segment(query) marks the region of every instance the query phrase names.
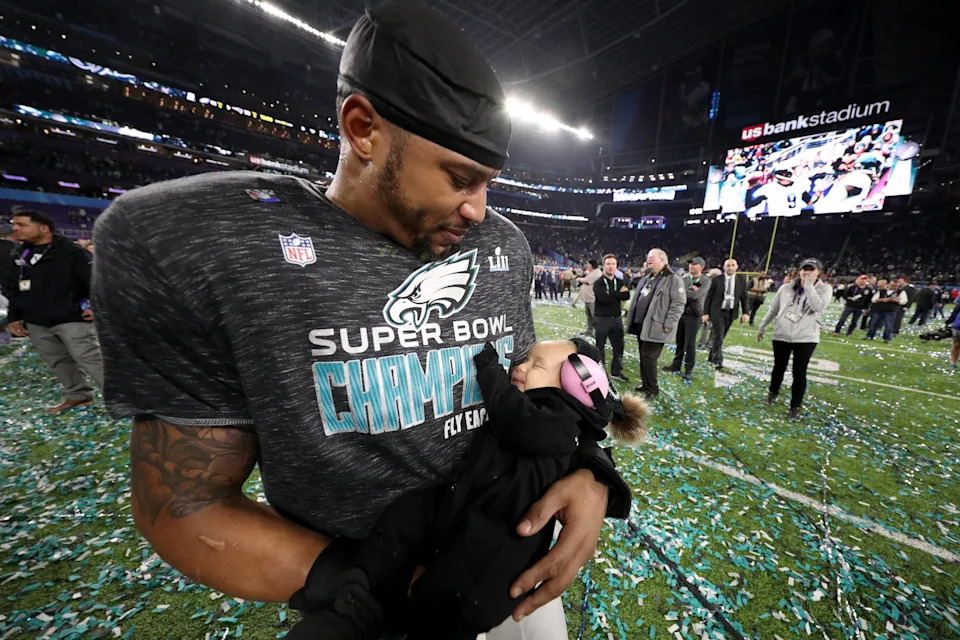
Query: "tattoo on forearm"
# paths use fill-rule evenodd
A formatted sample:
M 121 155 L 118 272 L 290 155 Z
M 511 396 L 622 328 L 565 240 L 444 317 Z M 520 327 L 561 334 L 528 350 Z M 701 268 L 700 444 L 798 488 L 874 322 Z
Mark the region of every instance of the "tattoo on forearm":
M 234 428 L 203 428 L 172 425 L 161 420 L 134 421 L 130 450 L 132 486 L 137 509 L 155 525 L 158 515 L 165 510 L 172 519 L 186 517 L 216 502 L 240 495 L 242 485 L 253 468 L 258 452 L 256 436 L 251 432 Z

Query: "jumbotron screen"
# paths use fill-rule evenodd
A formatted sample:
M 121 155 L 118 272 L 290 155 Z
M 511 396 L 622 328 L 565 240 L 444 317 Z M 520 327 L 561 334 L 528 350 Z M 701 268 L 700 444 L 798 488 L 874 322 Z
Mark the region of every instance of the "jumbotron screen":
M 728 150 L 724 165 L 710 167 L 703 210 L 727 213 L 745 213 L 751 217 L 857 212 L 882 209 L 885 197 L 911 194 L 913 187 L 919 146 L 914 142 L 906 141 L 901 137 L 902 119 L 882 123 L 793 138 Z

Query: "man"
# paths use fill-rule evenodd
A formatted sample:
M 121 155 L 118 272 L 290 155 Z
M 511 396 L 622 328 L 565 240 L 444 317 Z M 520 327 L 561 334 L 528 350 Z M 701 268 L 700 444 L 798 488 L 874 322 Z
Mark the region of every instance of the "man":
M 713 322 L 713 336 L 708 359 L 718 370 L 722 369 L 723 359 L 722 344 L 739 310 L 741 323 L 749 322 L 749 303 L 747 295 L 747 285 L 745 277 L 737 274 L 738 262 L 732 258 L 725 261 L 723 274 L 714 278 L 705 300 L 702 322 Z
M 560 296 L 561 298 L 565 292 L 568 299 L 572 297 L 572 282 L 574 277 L 574 273 L 572 267 L 568 267 L 562 271 L 561 281 L 562 280 Z
M 548 279 L 548 283 L 551 301 L 558 301 L 559 299 L 558 290 L 559 292 L 560 276 L 559 270 L 556 266 L 550 269 Z
M 248 172 L 211 173 L 154 185 L 123 194 L 98 221 L 94 302 L 106 363 L 106 399 L 113 418 L 134 417 L 131 439 L 132 512 L 138 529 L 167 562 L 194 579 L 233 596 L 264 601 L 286 601 L 294 594 L 324 592 L 338 577 L 352 543 L 367 536 L 379 513 L 399 496 L 444 481 L 464 457 L 486 415 L 469 360 L 490 340 L 506 365 L 522 360 L 535 340 L 528 293 L 533 270 L 529 246 L 516 226 L 486 207 L 486 189 L 506 161 L 510 129 L 502 88 L 485 59 L 456 26 L 426 6 L 390 3 L 368 10 L 351 32 L 341 57 L 337 101 L 341 145 L 337 173 L 325 194 L 300 178 Z M 524 622 L 527 638 L 566 637 L 559 596 L 593 554 L 609 498 L 611 510 L 619 499 L 595 478 L 591 460 L 549 489 L 519 524 L 517 535 L 533 535 L 556 515 L 564 527 L 549 554 L 517 578 L 509 593 L 522 597 L 513 615 L 519 620 L 550 603 Z M 269 506 L 247 499 L 241 487 L 258 463 Z M 334 278 L 346 256 L 352 257 L 352 278 Z M 510 257 L 508 268 L 488 269 L 491 257 Z M 514 631 L 493 630 L 489 640 L 518 636 Z M 312 606 L 302 594 L 298 606 Z
M 603 269 L 602 275 L 593 285 L 595 304 L 594 326 L 596 331 L 596 345 L 602 355 L 605 365 L 605 347 L 609 336 L 613 354 L 610 370 L 611 377 L 623 381 L 630 381 L 623 373 L 622 361 L 624 349 L 624 334 L 621 303 L 629 299 L 629 289 L 622 277 L 618 276 L 617 258 L 612 254 L 605 254 L 602 261 Z
M 648 251 L 646 263 L 648 271 L 638 284 L 628 315 L 628 332 L 638 336 L 640 359 L 641 385 L 635 389 L 642 393 L 649 402 L 655 400 L 659 393 L 657 364 L 666 341 L 674 336 L 676 327 L 683 312 L 686 301 L 686 290 L 682 279 L 670 270 L 667 254 L 659 248 Z
M 871 315 L 869 329 L 864 339 L 873 340 L 880 326 L 884 326 L 883 338 L 884 342 L 890 343 L 894 334 L 893 332 L 898 311 L 907 304 L 907 293 L 894 287 L 889 287 L 887 279 L 880 279 L 877 283 L 877 287 L 871 298 Z
M 541 265 L 537 265 L 535 269 L 534 279 L 535 293 L 535 297 L 538 301 L 543 298 L 546 279 L 546 269 Z
M 22 243 L 14 255 L 6 258 L 14 263 L 14 269 L 6 268 L 1 272 L 6 280 L 2 287 L 9 297 L 8 323 L 10 333 L 16 337 L 29 337 L 35 349 L 60 382 L 64 399 L 58 404 L 47 409 L 47 413 L 58 413 L 74 407 L 90 404 L 94 397 L 94 390 L 86 379 L 91 378 L 102 389 L 103 377 L 102 360 L 93 323 L 94 315 L 89 303 L 91 269 L 88 254 L 65 237 L 55 233 L 55 222 L 43 213 L 23 210 L 14 214 L 12 220 L 15 239 Z
M 709 321 L 702 324 L 697 344 L 697 350 L 708 350 L 713 341 L 713 324 Z M 707 284 L 707 291 L 709 291 L 712 285 L 713 279 L 719 276 L 723 273 L 720 268 L 714 267 L 706 271 L 706 276 L 709 282 Z M 705 296 L 704 301 L 705 304 Z
M 902 303 L 896 310 L 895 318 L 892 336 L 895 337 L 900 333 L 902 322 L 907 310 L 914 302 L 917 290 L 914 286 L 910 284 L 910 278 L 901 274 L 896 281 L 896 291 L 898 294 L 902 292 L 906 294 L 906 302 Z
M 586 317 L 586 335 L 594 336 L 595 327 L 595 306 L 596 298 L 594 294 L 593 285 L 598 279 L 602 277 L 602 272 L 599 267 L 599 263 L 594 257 L 587 261 L 586 274 L 577 280 L 580 284 L 578 298 L 583 299 Z
M 691 379 L 695 364 L 697 332 L 700 326 L 703 313 L 703 301 L 709 289 L 710 281 L 702 274 L 706 264 L 703 258 L 695 257 L 688 263 L 688 274 L 683 277 L 683 282 L 686 289 L 686 300 L 684 309 L 679 321 L 676 339 L 676 349 L 675 356 L 671 364 L 664 367 L 663 371 L 676 372 L 682 371 L 682 377 L 687 380 Z M 685 360 L 687 366 L 683 366 Z
M 915 298 L 916 310 L 913 316 L 909 322 L 911 325 L 918 322 L 918 326 L 924 325 L 931 315 L 937 304 L 939 293 L 935 282 L 929 282 L 926 287 L 918 291 Z
M 866 331 L 868 328 L 871 306 L 871 301 L 868 300 L 860 322 L 860 330 Z M 871 292 L 876 292 L 878 282 L 878 278 L 874 275 L 869 275 L 867 281 L 867 285 Z M 870 297 L 872 301 L 872 293 Z
M 766 271 L 762 271 L 751 279 L 748 300 L 750 311 L 749 325 L 753 327 L 756 314 L 758 310 L 763 304 L 768 287 L 768 280 Z
M 865 312 L 871 300 L 873 292 L 868 284 L 868 276 L 862 273 L 855 281 L 844 289 L 843 296 L 845 303 L 843 311 L 833 333 L 834 337 L 840 335 L 848 317 L 853 317 L 846 333 L 847 337 L 851 335 L 855 329 L 861 314 Z

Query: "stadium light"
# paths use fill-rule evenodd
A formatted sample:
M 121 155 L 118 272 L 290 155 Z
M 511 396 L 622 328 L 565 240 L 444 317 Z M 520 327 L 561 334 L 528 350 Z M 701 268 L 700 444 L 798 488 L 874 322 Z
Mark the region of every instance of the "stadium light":
M 583 140 L 592 140 L 595 136 L 585 128 L 578 128 L 562 123 L 549 113 L 541 112 L 528 102 L 508 97 L 507 104 L 507 109 L 514 120 L 535 124 L 544 130 L 550 132 L 561 130 L 571 133 Z M 298 18 L 286 12 L 279 7 L 263 0 L 237 0 L 250 4 L 265 13 L 287 22 L 304 31 L 328 43 L 342 48 L 346 45 L 346 41 L 318 29 Z
M 347 42 L 331 34 L 322 31 L 286 12 L 282 9 L 270 3 L 259 0 L 240 0 L 248 3 L 268 14 L 285 21 L 314 36 L 336 46 L 344 47 Z
M 590 140 L 594 138 L 593 134 L 585 128 L 577 128 L 563 123 L 550 113 L 539 110 L 526 100 L 514 97 L 507 97 L 507 110 L 515 122 L 521 122 L 533 124 L 548 132 L 561 130 L 575 135 L 582 140 Z

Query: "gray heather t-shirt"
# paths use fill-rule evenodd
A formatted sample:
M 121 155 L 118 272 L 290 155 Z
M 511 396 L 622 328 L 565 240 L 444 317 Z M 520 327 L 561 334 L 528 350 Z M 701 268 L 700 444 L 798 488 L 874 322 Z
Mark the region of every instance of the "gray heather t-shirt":
M 533 263 L 527 241 L 513 224 L 489 209 L 485 221 L 470 230 L 456 254 L 427 264 L 386 238 L 362 226 L 301 178 L 229 171 L 145 186 L 122 196 L 97 220 L 93 299 L 105 366 L 105 398 L 114 419 L 150 413 L 178 425 L 241 426 L 256 431 L 261 449 L 260 468 L 268 501 L 280 510 L 319 531 L 334 535 L 365 536 L 381 510 L 403 493 L 441 481 L 462 456 L 486 417 L 472 359 L 486 341 L 494 342 L 504 365 L 523 359 L 535 339 L 528 293 Z

